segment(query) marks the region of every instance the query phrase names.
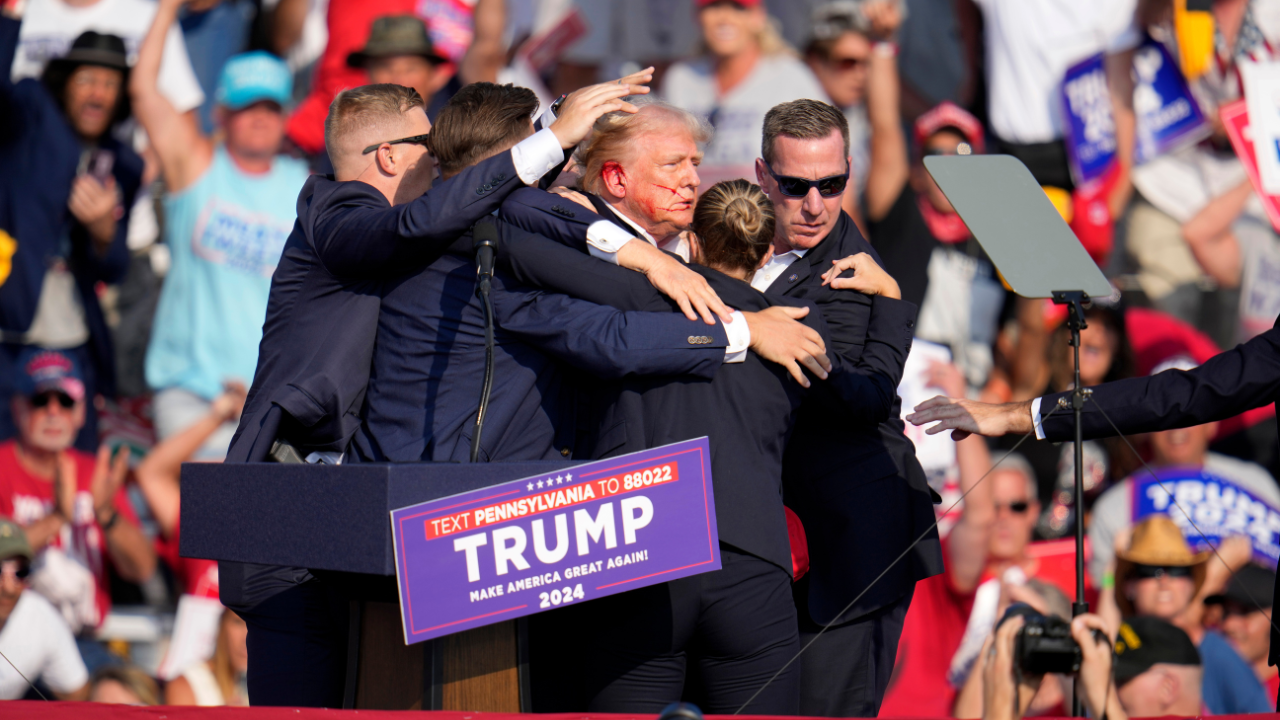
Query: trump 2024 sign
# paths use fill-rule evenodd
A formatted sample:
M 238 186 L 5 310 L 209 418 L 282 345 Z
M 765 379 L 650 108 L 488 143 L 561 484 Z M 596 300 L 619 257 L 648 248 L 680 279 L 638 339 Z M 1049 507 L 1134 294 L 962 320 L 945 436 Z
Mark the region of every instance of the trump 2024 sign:
M 391 513 L 403 625 L 407 644 L 721 568 L 707 439 L 700 438 L 497 485 L 396 510 Z

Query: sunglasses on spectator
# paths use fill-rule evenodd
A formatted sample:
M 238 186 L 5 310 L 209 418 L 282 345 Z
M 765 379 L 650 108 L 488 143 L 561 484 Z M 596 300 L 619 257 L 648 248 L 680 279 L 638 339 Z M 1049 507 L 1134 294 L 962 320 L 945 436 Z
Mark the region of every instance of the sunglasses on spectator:
M 30 568 L 28 564 L 19 560 L 7 560 L 0 563 L 0 576 L 11 573 L 19 580 L 24 580 L 30 575 Z
M 30 401 L 32 407 L 38 409 L 47 407 L 49 403 L 55 400 L 64 409 L 72 409 L 75 405 L 75 400 L 65 393 L 58 391 L 48 391 L 34 396 Z
M 429 133 L 373 144 L 367 147 L 362 151 L 362 155 L 367 154 L 376 150 L 383 144 L 392 145 L 409 143 L 422 145 L 430 151 Z
M 826 63 L 838 71 L 845 72 L 866 67 L 870 62 L 865 58 L 843 57 L 832 57 L 827 59 Z
M 811 188 L 817 188 L 820 195 L 827 197 L 839 196 L 844 192 L 847 185 L 849 174 L 849 168 L 844 174 L 831 176 L 813 180 L 798 177 L 779 175 L 772 169 L 768 162 L 765 162 L 766 169 L 778 184 L 779 189 L 784 196 L 791 197 L 805 197 Z
M 1003 508 L 1007 508 L 1012 514 L 1021 515 L 1026 513 L 1029 508 L 1029 502 L 1025 500 L 1006 503 L 996 503 L 995 508 L 997 513 Z
M 1179 578 L 1190 578 L 1192 575 L 1192 568 L 1185 566 L 1156 566 L 1152 565 L 1136 564 L 1133 570 L 1133 579 L 1157 579 L 1162 577 Z

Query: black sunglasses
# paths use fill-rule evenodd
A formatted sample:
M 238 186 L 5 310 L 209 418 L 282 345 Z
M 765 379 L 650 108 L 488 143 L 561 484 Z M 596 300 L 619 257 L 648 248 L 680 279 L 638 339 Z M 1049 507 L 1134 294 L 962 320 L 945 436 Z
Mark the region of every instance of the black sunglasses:
M 419 144 L 425 147 L 430 151 L 430 133 L 428 133 L 374 144 L 367 147 L 362 151 L 362 155 L 367 154 L 376 150 L 383 144 L 391 145 L 408 143 Z
M 826 177 L 815 180 L 790 176 L 781 176 L 775 173 L 766 160 L 765 165 L 767 170 L 777 183 L 782 194 L 788 197 L 805 197 L 811 188 L 816 187 L 821 196 L 832 197 L 840 195 L 844 192 L 847 185 L 850 170 L 848 168 L 844 174 Z
M 58 391 L 48 391 L 34 396 L 30 401 L 33 408 L 44 408 L 48 406 L 51 401 L 56 400 L 61 407 L 65 409 L 69 409 L 73 408 L 75 404 L 75 400 L 65 393 Z
M 1005 504 L 1001 504 L 997 503 L 995 506 L 997 513 L 1003 507 L 1007 507 L 1011 513 L 1020 515 L 1025 513 L 1029 508 L 1029 501 L 1016 501 Z
M 1192 568 L 1185 566 L 1159 566 L 1139 564 L 1135 564 L 1133 571 L 1133 577 L 1136 579 L 1157 579 L 1161 577 L 1180 578 L 1190 578 L 1192 575 Z

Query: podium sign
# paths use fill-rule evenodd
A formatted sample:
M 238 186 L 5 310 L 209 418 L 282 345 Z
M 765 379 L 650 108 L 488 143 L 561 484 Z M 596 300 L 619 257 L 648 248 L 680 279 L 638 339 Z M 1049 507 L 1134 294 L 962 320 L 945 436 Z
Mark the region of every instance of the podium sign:
M 721 569 L 707 439 L 700 438 L 517 480 L 392 511 L 391 516 L 404 637 L 409 644 L 682 577 Z

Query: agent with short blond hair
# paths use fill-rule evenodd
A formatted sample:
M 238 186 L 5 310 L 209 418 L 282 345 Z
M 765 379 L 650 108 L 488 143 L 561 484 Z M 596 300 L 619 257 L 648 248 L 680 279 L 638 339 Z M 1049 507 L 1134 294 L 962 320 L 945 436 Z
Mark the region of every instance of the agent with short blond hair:
M 326 124 L 326 142 L 336 175 L 309 177 L 298 198 L 296 221 L 273 276 L 256 373 L 227 462 L 264 461 L 278 439 L 292 445 L 298 457 L 339 463 L 359 425 L 359 414 L 369 377 L 383 281 L 431 263 L 479 219 L 491 213 L 512 190 L 534 183 L 564 160 L 564 151 L 580 142 L 601 113 L 631 108 L 621 97 L 647 91 L 648 70 L 616 82 L 587 87 L 566 97 L 552 125 L 441 183 L 433 183 L 437 163 L 427 148 L 431 127 L 420 96 L 412 89 L 384 83 L 342 91 L 334 100 Z M 248 690 L 253 705 L 341 706 L 345 665 L 345 617 L 326 617 L 334 607 L 341 616 L 345 603 L 331 604 L 325 587 L 304 570 L 222 562 L 219 569 L 221 600 L 244 618 L 249 628 Z

